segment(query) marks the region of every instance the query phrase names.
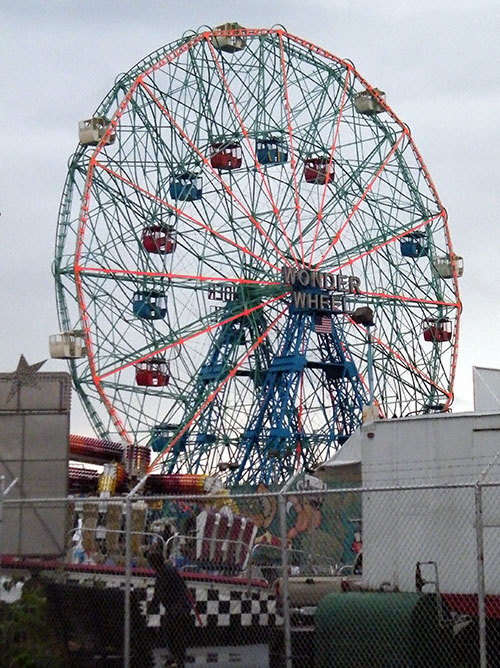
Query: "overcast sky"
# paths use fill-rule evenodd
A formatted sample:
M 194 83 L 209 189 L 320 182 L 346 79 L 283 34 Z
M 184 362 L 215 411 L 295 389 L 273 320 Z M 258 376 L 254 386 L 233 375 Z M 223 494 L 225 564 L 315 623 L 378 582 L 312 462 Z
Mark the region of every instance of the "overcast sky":
M 500 181 L 499 174 L 500 144 L 500 5 L 497 0 L 381 0 L 377 2 L 337 0 L 255 0 L 245 3 L 238 0 L 144 0 L 140 2 L 125 0 L 17 0 L 4 3 L 0 12 L 2 31 L 1 141 L 3 162 L 0 179 L 0 243 L 4 258 L 0 271 L 2 311 L 0 372 L 13 371 L 22 352 L 31 364 L 48 357 L 48 334 L 58 332 L 53 280 L 51 272 L 58 209 L 70 154 L 77 148 L 77 120 L 89 117 L 112 86 L 115 79 L 154 50 L 203 25 L 215 26 L 230 19 L 250 28 L 278 25 L 354 63 L 358 71 L 373 85 L 385 90 L 388 103 L 409 128 L 449 215 L 451 236 L 456 253 L 465 257 L 465 273 L 460 282 L 463 311 L 454 411 L 472 409 L 472 366 L 500 367 L 500 257 L 499 226 Z M 74 396 L 73 433 L 92 434 Z M 66 370 L 65 362 L 49 359 L 43 370 Z

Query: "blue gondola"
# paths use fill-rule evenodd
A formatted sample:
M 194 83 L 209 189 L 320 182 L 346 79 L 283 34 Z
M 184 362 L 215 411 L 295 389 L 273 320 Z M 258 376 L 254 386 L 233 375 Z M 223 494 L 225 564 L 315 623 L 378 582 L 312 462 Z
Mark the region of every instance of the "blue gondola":
M 288 161 L 288 151 L 285 145 L 281 141 L 271 138 L 269 139 L 258 139 L 256 142 L 256 154 L 257 160 L 261 165 L 276 164 L 284 163 Z
M 174 424 L 159 424 L 152 427 L 151 434 L 150 447 L 155 452 L 162 452 L 165 447 L 171 442 L 178 430 L 179 426 Z M 183 436 L 178 440 L 183 441 Z
M 153 428 L 151 434 L 151 439 L 150 443 L 151 449 L 155 452 L 161 452 L 168 443 L 169 439 L 167 435 L 163 433 L 162 429 Z
M 416 258 L 427 255 L 427 248 L 424 244 L 423 240 L 425 235 L 421 233 L 413 233 L 406 235 L 400 239 L 400 249 L 403 257 Z
M 185 172 L 185 173 L 174 175 L 170 184 L 169 191 L 171 197 L 176 200 L 193 201 L 201 199 L 202 195 L 202 180 L 200 176 L 190 172 Z
M 133 300 L 133 312 L 136 317 L 148 320 L 156 320 L 165 318 L 167 311 L 167 298 L 163 293 L 155 291 L 138 291 L 134 293 Z

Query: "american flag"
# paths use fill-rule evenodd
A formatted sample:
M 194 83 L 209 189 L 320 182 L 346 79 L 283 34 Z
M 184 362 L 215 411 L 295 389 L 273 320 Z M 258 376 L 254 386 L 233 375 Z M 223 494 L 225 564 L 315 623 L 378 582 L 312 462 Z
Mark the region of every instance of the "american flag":
M 316 314 L 314 320 L 314 328 L 316 333 L 332 333 L 332 321 L 331 316 L 327 315 L 320 315 Z

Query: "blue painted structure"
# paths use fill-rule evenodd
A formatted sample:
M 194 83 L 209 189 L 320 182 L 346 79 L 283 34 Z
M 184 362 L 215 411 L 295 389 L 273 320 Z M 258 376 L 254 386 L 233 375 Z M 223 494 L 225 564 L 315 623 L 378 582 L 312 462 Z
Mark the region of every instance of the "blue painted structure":
M 312 360 L 307 354 L 314 329 L 315 311 L 294 311 L 291 306 L 283 337 L 283 346 L 279 354 L 274 357 L 267 371 L 260 395 L 242 438 L 240 467 L 230 477 L 233 484 L 243 479 L 268 485 L 275 481 L 285 481 L 298 469 L 307 470 L 318 462 L 311 461 L 310 443 L 320 441 L 333 452 L 338 449 L 360 423 L 363 405 L 366 401 L 366 395 L 354 363 L 350 357 L 346 342 L 337 326 L 332 322 L 331 332 L 314 333 L 320 340 L 321 358 Z M 315 369 L 322 378 L 322 384 L 327 387 L 330 395 L 336 397 L 335 412 L 325 430 L 307 434 L 300 426 L 297 407 L 301 377 L 306 369 Z
M 201 367 L 196 382 L 195 395 L 191 404 L 186 410 L 181 423 L 184 425 L 188 423 L 197 410 L 206 400 L 207 396 L 217 388 L 228 375 L 235 362 L 235 357 L 239 346 L 243 339 L 243 331 L 239 322 L 231 321 L 220 328 L 218 334 L 214 339 L 205 361 Z M 203 471 L 208 450 L 216 441 L 221 422 L 221 415 L 224 410 L 224 399 L 228 384 L 227 382 L 208 404 L 199 417 L 194 430 L 186 431 L 172 447 L 172 456 L 167 460 L 164 470 L 167 474 L 173 472 L 177 458 L 185 448 L 189 437 L 191 447 L 190 454 L 189 469 L 192 474 Z M 226 308 L 231 310 L 231 301 Z
M 361 422 L 363 404 L 367 403 L 367 395 L 349 351 L 342 329 L 343 312 L 327 313 L 322 327 L 318 325 L 318 317 L 326 315 L 315 308 L 297 307 L 290 302 L 285 324 L 272 344 L 266 339 L 252 351 L 260 358 L 253 360 L 250 369 L 237 368 L 236 375 L 248 375 L 248 382 L 254 384 L 254 401 L 236 443 L 233 433 L 230 450 L 232 455 L 228 476 L 229 486 L 246 482 L 251 485 L 283 483 L 299 469 L 306 470 L 319 463 L 313 460 L 319 450 L 325 459 L 340 447 Z M 261 315 L 261 321 L 245 317 L 230 321 L 218 329 L 193 386 L 192 396 L 179 423 L 184 427 L 197 415 L 193 423 L 174 444 L 164 459 L 163 473 L 171 473 L 187 469 L 192 473 L 214 470 L 225 459 L 226 435 L 222 429 L 228 389 L 232 381 L 229 375 L 248 343 L 256 342 L 269 325 Z M 326 399 L 325 405 L 318 409 L 317 421 L 299 418 L 300 388 L 303 377 L 307 377 L 309 392 L 322 392 Z M 226 314 L 241 312 L 238 297 L 226 305 Z M 305 287 L 304 292 L 321 294 L 320 288 Z M 158 448 L 163 449 L 167 443 L 164 439 Z M 175 435 L 171 432 L 168 436 L 170 442 Z

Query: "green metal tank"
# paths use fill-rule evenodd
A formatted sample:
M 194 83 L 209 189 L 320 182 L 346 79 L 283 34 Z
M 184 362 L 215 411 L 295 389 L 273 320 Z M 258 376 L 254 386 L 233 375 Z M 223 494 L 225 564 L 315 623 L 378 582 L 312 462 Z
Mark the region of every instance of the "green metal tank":
M 327 595 L 319 602 L 315 617 L 315 668 L 433 668 L 455 665 L 452 627 L 450 612 L 444 601 L 435 594 L 384 592 L 351 592 Z

